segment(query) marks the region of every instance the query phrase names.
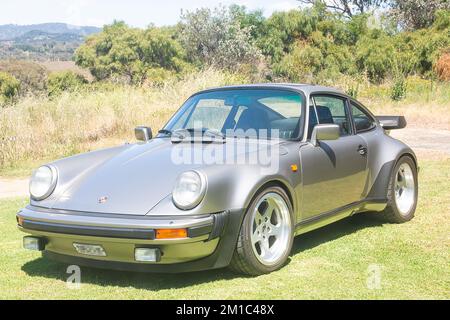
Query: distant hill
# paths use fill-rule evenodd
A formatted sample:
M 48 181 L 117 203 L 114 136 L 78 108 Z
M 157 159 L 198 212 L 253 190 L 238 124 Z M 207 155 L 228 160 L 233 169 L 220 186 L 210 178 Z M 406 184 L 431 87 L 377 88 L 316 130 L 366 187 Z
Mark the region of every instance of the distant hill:
M 38 31 L 55 34 L 72 34 L 82 36 L 86 36 L 91 34 L 100 32 L 101 28 L 89 26 L 75 26 L 67 24 L 61 23 L 43 23 L 45 24 L 23 25 L 13 25 L 15 24 L 0 25 L 0 40 L 12 40 L 25 34 L 31 31 Z
M 86 26 L 76 26 L 60 23 L 44 23 L 46 24 L 26 25 L 0 25 L 0 59 L 27 59 L 44 61 L 51 60 L 71 60 L 74 52 L 83 42 L 86 36 L 100 32 L 101 28 Z

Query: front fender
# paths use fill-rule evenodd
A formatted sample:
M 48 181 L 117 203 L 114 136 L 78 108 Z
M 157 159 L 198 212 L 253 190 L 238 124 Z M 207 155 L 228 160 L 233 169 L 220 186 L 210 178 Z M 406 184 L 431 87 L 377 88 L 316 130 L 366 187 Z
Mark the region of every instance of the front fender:
M 149 215 L 169 215 L 176 214 L 195 215 L 222 212 L 228 210 L 246 209 L 260 188 L 265 184 L 271 182 L 276 182 L 283 185 L 288 192 L 290 197 L 293 201 L 294 211 L 297 207 L 295 191 L 292 186 L 296 183 L 295 179 L 300 179 L 299 174 L 293 175 L 289 168 L 280 163 L 280 167 L 276 172 L 269 174 L 265 174 L 258 165 L 249 166 L 245 165 L 239 166 L 213 166 L 200 169 L 206 174 L 208 181 L 207 191 L 203 200 L 197 207 L 191 210 L 179 210 L 173 203 L 171 194 L 167 196 L 148 212 Z

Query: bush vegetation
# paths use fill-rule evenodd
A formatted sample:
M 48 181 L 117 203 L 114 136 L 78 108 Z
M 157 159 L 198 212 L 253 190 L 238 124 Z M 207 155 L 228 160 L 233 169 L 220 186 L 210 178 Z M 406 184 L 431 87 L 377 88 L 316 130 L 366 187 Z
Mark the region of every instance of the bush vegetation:
M 20 81 L 20 89 L 19 94 L 23 96 L 29 93 L 37 94 L 46 90 L 46 83 L 48 74 L 47 70 L 36 62 L 19 60 L 12 59 L 10 60 L 6 60 L 0 61 L 0 72 L 4 72 L 11 75 Z
M 49 96 L 53 96 L 58 95 L 65 91 L 71 92 L 76 91 L 82 88 L 82 87 L 89 82 L 82 76 L 72 71 L 64 71 L 50 74 L 48 78 L 48 84 L 47 82 L 48 92 Z
M 16 78 L 9 74 L 2 72 L 0 72 L 0 107 L 7 104 L 7 103 L 11 103 L 18 95 L 20 87 L 20 83 Z
M 402 30 L 397 26 L 401 24 L 389 14 L 377 18 L 367 13 L 354 14 L 349 18 L 327 9 L 323 2 L 315 1 L 311 8 L 274 13 L 270 18 L 265 18 L 260 11 L 249 11 L 240 6 L 220 7 L 214 10 L 202 9 L 182 14 L 181 21 L 177 26 L 160 28 L 150 27 L 146 30 L 131 28 L 122 22 L 117 22 L 104 28 L 102 33 L 91 36 L 77 51 L 75 56 L 78 64 L 89 69 L 97 80 L 119 80 L 123 83 L 141 84 L 147 82 L 159 83 L 163 80 L 196 69 L 211 67 L 242 73 L 246 76 L 261 81 L 296 81 L 335 84 L 341 77 L 365 75 L 370 82 L 378 84 L 390 79 L 415 75 L 427 78 L 434 76 L 438 59 L 450 46 L 450 10 L 438 10 L 445 7 L 437 4 L 435 10 L 427 13 L 428 28 Z
M 409 122 L 431 123 L 435 126 L 448 129 L 450 118 L 448 110 L 450 98 L 450 10 L 437 5 L 424 28 L 408 24 L 407 28 L 391 13 L 376 17 L 354 6 L 347 12 L 335 12 L 326 7 L 326 1 L 307 1 L 315 3 L 308 8 L 275 13 L 267 18 L 259 11 L 248 11 L 243 6 L 220 7 L 214 10 L 202 9 L 182 14 L 180 23 L 175 26 L 158 28 L 153 26 L 143 29 L 132 28 L 119 21 L 105 27 L 101 33 L 90 36 L 77 50 L 74 57 L 77 64 L 91 72 L 93 79 L 89 84 L 84 77 L 72 72 L 49 74 L 34 63 L 9 61 L 0 63 L 0 102 L 5 107 L 0 110 L 0 171 L 28 160 L 55 158 L 133 138 L 131 129 L 137 125 L 146 124 L 157 130 L 190 94 L 202 88 L 248 82 L 284 81 L 317 83 L 336 86 L 365 103 L 376 113 L 383 114 L 401 113 L 407 116 Z
M 394 81 L 396 94 L 391 95 L 393 99 L 402 99 L 405 92 L 400 84 L 409 76 L 419 76 L 423 78 L 447 80 L 447 59 L 450 48 L 450 8 L 447 2 L 440 0 L 432 0 L 428 12 L 412 17 L 414 5 L 422 6 L 422 0 L 376 0 L 354 2 L 346 0 L 338 2 L 344 4 L 341 9 L 330 9 L 329 2 L 322 0 L 301 0 L 313 6 L 284 12 L 276 12 L 267 18 L 259 11 L 250 11 L 241 6 L 220 7 L 215 9 L 200 9 L 182 14 L 180 22 L 176 26 L 158 28 L 151 25 L 145 29 L 133 28 L 119 21 L 104 27 L 102 32 L 89 36 L 75 53 L 74 58 L 77 65 L 89 70 L 96 82 L 103 81 L 122 84 L 142 86 L 164 86 L 165 82 L 183 78 L 186 74 L 209 68 L 238 73 L 253 82 L 280 81 L 305 82 L 332 85 L 339 84 L 347 77 L 376 84 Z M 60 88 L 55 91 L 72 90 L 74 81 L 83 82 L 80 77 L 66 74 L 63 81 L 60 75 L 51 76 L 52 85 L 47 88 L 47 73 L 38 65 L 26 62 L 5 64 L 0 62 L 0 71 L 10 73 L 22 83 L 20 95 L 42 91 L 54 96 L 55 84 Z M 389 4 L 393 9 L 374 16 L 369 9 L 379 4 Z

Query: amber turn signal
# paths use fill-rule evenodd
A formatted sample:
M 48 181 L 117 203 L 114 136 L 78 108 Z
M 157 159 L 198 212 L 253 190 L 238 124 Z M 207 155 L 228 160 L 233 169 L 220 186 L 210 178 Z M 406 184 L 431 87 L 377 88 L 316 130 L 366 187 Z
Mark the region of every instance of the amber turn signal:
M 16 216 L 16 219 L 19 226 L 23 226 L 23 218 L 18 216 Z
M 187 238 L 187 229 L 157 229 L 156 232 L 156 239 L 172 239 L 183 238 Z
M 297 172 L 298 170 L 298 166 L 294 164 L 289 167 L 291 167 L 291 171 L 293 172 Z

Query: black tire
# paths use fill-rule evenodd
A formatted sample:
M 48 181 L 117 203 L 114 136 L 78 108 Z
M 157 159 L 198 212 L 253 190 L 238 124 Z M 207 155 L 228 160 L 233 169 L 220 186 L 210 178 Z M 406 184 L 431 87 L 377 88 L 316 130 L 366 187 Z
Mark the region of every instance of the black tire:
M 414 216 L 417 205 L 418 193 L 418 181 L 417 168 L 415 163 L 410 156 L 403 156 L 397 162 L 391 175 L 388 187 L 388 191 L 387 195 L 388 201 L 387 206 L 381 215 L 384 220 L 391 223 L 403 223 L 411 220 Z M 414 202 L 410 209 L 406 213 L 401 213 L 397 204 L 395 194 L 395 184 L 397 177 L 397 173 L 400 167 L 400 166 L 405 163 L 410 166 L 413 174 L 414 184 Z
M 265 189 L 255 196 L 246 212 L 240 231 L 234 253 L 229 268 L 235 272 L 255 276 L 269 273 L 279 269 L 285 265 L 291 251 L 294 237 L 294 221 L 292 205 L 285 191 L 281 187 L 273 186 Z M 287 248 L 284 254 L 279 258 L 277 262 L 271 265 L 265 265 L 259 261 L 254 252 L 251 241 L 251 234 L 253 227 L 252 213 L 261 198 L 262 198 L 269 193 L 275 193 L 281 196 L 289 209 L 290 224 L 292 228 L 289 237 Z

